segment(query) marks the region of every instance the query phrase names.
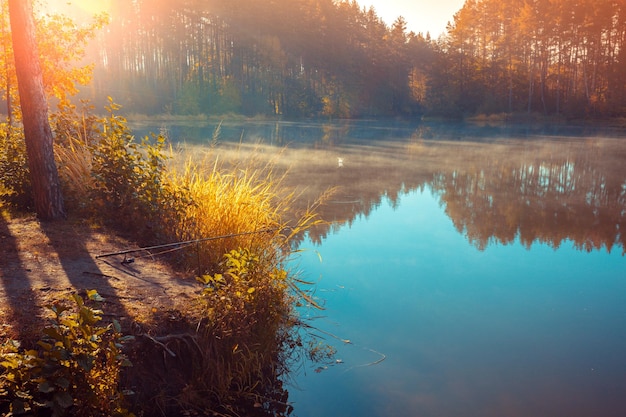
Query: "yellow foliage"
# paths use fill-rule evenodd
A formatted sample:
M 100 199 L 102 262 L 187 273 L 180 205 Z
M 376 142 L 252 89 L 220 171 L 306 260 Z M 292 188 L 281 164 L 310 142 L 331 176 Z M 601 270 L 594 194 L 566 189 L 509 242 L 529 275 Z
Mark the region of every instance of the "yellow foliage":
M 45 90 L 48 97 L 53 97 L 64 102 L 68 97 L 77 93 L 77 85 L 87 85 L 91 81 L 94 64 L 76 65 L 84 57 L 86 44 L 94 37 L 96 32 L 108 23 L 108 16 L 103 14 L 94 16 L 90 24 L 83 26 L 79 26 L 70 18 L 60 15 L 48 15 L 38 16 L 36 23 L 36 35 L 41 62 Z M 9 94 L 14 104 L 18 104 L 17 84 L 13 56 L 13 48 L 9 21 L 8 2 L 2 1 L 0 5 L 0 69 L 0 90 L 3 96 Z M 12 110 L 16 112 L 15 117 L 20 117 L 17 105 Z
M 280 188 L 280 179 L 274 179 L 270 170 L 258 170 L 250 167 L 236 166 L 229 169 L 216 160 L 211 163 L 199 163 L 188 161 L 179 173 L 174 167 L 167 172 L 167 184 L 174 189 L 173 194 L 187 193 L 190 202 L 178 215 L 174 231 L 176 238 L 182 241 L 260 231 L 268 231 L 201 243 L 196 248 L 205 268 L 217 265 L 223 254 L 241 247 L 249 248 L 252 252 L 271 257 L 275 256 L 278 249 L 283 216 L 289 209 L 294 194 L 287 194 Z

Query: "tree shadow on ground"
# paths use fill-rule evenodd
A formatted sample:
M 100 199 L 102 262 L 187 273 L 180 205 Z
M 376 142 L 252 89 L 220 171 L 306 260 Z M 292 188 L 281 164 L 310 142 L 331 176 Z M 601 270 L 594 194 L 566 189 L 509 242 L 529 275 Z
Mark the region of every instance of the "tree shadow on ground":
M 90 226 L 80 221 L 39 222 L 33 215 L 22 215 L 15 218 L 0 216 L 0 340 L 16 339 L 29 344 L 39 337 L 51 312 L 45 307 L 57 301 L 68 298 L 71 293 L 85 294 L 86 290 L 96 290 L 107 300 L 102 306 L 108 316 L 116 317 L 123 322 L 128 322 L 129 314 L 124 301 L 139 299 L 132 296 L 134 291 L 144 294 L 150 289 L 154 293 L 166 293 L 161 282 L 153 282 L 138 275 L 135 279 L 144 281 L 128 282 L 132 275 L 124 275 L 122 269 L 115 269 L 103 263 L 96 262 L 95 254 L 104 249 L 114 249 L 123 242 L 109 239 L 109 235 L 92 230 Z
M 0 291 L 4 293 L 5 304 L 0 307 L 1 316 L 5 317 L 0 336 L 3 340 L 6 337 L 22 340 L 34 329 L 41 325 L 40 321 L 39 308 L 34 296 L 27 268 L 20 257 L 20 252 L 16 238 L 9 229 L 6 219 L 0 215 L 0 246 L 2 254 L 0 258 L 0 279 L 2 287 Z
M 113 281 L 120 281 L 120 278 L 104 273 L 95 261 L 95 254 L 91 253 L 86 242 L 91 238 L 91 234 L 87 226 L 66 221 L 67 222 L 42 222 L 41 227 L 55 253 L 72 289 L 79 292 L 90 290 L 96 290 L 108 300 L 105 304 L 108 313 L 112 313 L 120 319 L 127 319 L 129 315 L 124 306 L 119 300 L 121 296 Z

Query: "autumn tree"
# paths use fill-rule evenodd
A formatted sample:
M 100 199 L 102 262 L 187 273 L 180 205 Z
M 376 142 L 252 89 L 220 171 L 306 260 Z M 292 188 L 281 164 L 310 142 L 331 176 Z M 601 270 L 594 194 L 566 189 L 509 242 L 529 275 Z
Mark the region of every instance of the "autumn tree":
M 40 219 L 49 220 L 64 218 L 65 214 L 60 182 L 54 155 L 52 133 L 48 118 L 48 107 L 44 89 L 42 72 L 35 34 L 32 5 L 30 0 L 9 0 L 9 7 L 15 63 L 28 159 L 35 209 Z

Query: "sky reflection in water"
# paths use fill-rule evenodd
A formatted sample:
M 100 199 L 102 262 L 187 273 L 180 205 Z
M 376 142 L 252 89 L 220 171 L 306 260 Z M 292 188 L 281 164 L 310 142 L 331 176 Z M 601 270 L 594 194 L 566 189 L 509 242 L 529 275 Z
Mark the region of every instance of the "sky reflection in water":
M 491 244 L 481 252 L 457 231 L 439 203 L 439 198 L 427 189 L 404 195 L 394 209 L 387 200 L 367 218 L 361 217 L 337 233 L 328 235 L 319 248 L 306 241 L 302 246 L 311 249 L 294 262 L 306 273 L 305 278 L 319 279 L 317 295 L 326 306 L 325 318 L 313 320 L 310 324 L 353 342 L 348 345 L 327 336 L 327 341 L 339 349 L 337 356 L 345 362 L 316 374 L 311 367 L 297 377 L 298 388 L 289 390 L 297 416 L 554 416 L 623 415 L 626 405 L 626 260 L 620 250 L 580 252 L 567 240 L 558 250 L 538 242 L 529 251 L 517 241 L 511 245 Z M 386 360 L 374 366 L 360 366 L 381 358 L 369 349 L 386 354 Z M 320 315 L 314 311 L 306 311 L 302 314 Z M 315 250 L 321 252 L 321 264 Z

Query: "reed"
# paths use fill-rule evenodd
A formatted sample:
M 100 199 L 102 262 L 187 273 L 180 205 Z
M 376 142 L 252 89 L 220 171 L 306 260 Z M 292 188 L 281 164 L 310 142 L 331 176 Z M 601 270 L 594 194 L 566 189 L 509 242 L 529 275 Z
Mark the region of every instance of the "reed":
M 206 157 L 202 163 L 187 161 L 180 172 L 173 168 L 168 172 L 167 183 L 172 193 L 178 195 L 185 193 L 187 204 L 178 212 L 176 224 L 172 226 L 176 239 L 183 240 L 201 239 L 208 237 L 253 232 L 261 232 L 226 239 L 222 239 L 201 243 L 195 249 L 205 271 L 218 264 L 224 254 L 238 248 L 247 248 L 256 253 L 268 257 L 275 256 L 281 240 L 285 238 L 283 231 L 287 225 L 282 221 L 289 210 L 295 194 L 286 192 L 280 188 L 281 180 L 273 177 L 270 167 L 256 168 L 249 166 L 237 165 L 229 168 L 215 158 Z
M 55 146 L 55 153 L 57 160 L 60 161 L 59 168 L 59 173 L 65 186 L 65 194 L 73 198 L 77 198 L 81 195 L 87 195 L 95 186 L 94 181 L 91 175 L 92 165 L 92 154 L 88 147 L 81 141 L 71 139 L 66 146 Z

